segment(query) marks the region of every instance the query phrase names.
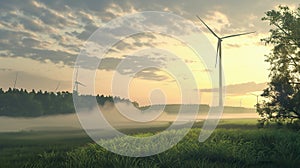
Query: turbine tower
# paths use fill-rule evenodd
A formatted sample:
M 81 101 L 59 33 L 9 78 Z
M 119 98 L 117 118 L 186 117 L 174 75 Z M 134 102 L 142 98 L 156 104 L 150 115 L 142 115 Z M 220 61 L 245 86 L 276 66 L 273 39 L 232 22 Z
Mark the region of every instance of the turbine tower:
M 78 85 L 82 85 L 81 86 L 85 87 L 87 86 L 82 83 L 78 81 L 78 70 L 79 66 L 75 67 L 76 69 L 76 73 L 74 85 L 73 91 L 75 95 L 76 93 L 78 96 L 79 91 L 78 93 Z
M 236 34 L 230 35 L 222 37 L 220 37 L 203 21 L 198 15 L 197 17 L 206 27 L 218 40 L 217 45 L 217 49 L 216 58 L 215 67 L 216 67 L 218 60 L 218 56 L 219 58 L 219 107 L 223 106 L 222 94 L 223 90 L 222 85 L 222 43 L 223 39 L 239 36 L 250 34 L 255 32 L 251 32 Z
M 259 96 L 261 95 L 257 94 L 250 93 L 251 95 L 256 96 L 256 103 L 257 101 L 256 105 L 258 105 L 259 101 Z

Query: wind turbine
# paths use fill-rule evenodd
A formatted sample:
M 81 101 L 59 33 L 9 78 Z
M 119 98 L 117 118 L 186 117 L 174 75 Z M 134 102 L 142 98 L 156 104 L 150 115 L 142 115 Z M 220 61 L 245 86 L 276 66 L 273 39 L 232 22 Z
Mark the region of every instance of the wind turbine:
M 250 93 L 251 95 L 256 96 L 256 101 L 257 101 L 256 105 L 258 105 L 259 101 L 259 96 L 261 95 L 257 94 Z
M 78 81 L 78 70 L 79 66 L 78 66 L 74 68 L 76 68 L 76 75 L 75 79 L 74 86 L 73 90 L 75 94 L 78 94 L 78 85 L 80 85 L 84 87 L 85 87 L 87 86 L 82 83 Z
M 260 94 L 258 94 L 250 93 L 250 95 L 256 96 L 256 111 L 258 112 L 259 98 Z
M 223 106 L 222 93 L 223 88 L 222 87 L 222 43 L 223 39 L 239 36 L 250 34 L 255 32 L 251 32 L 236 34 L 230 35 L 222 37 L 220 37 L 203 21 L 198 15 L 197 17 L 206 27 L 218 40 L 217 45 L 217 49 L 216 58 L 215 67 L 216 67 L 218 60 L 218 56 L 219 58 L 219 107 Z
M 59 81 L 55 89 L 55 94 L 60 86 L 60 83 L 62 82 Z
M 17 71 L 16 76 L 14 82 L 13 90 L 14 89 L 15 89 L 17 83 L 18 77 L 18 73 Z

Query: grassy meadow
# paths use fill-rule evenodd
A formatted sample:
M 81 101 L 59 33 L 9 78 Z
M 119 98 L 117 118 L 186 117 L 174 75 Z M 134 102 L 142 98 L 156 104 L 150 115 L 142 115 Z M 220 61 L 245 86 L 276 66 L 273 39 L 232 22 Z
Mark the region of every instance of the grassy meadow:
M 132 157 L 121 156 L 108 151 L 96 144 L 82 130 L 62 129 L 43 131 L 27 131 L 11 133 L 0 133 L 0 167 L 7 168 L 11 167 L 42 168 L 58 168 L 65 167 L 69 168 L 84 167 L 298 167 L 300 163 L 300 135 L 297 130 L 280 127 L 257 128 L 257 119 L 226 119 L 220 121 L 220 123 L 210 138 L 203 143 L 198 142 L 198 138 L 203 122 L 199 122 L 195 123 L 193 129 L 174 147 L 162 153 L 153 156 L 136 158 Z M 125 133 L 136 136 L 148 136 L 164 130 L 166 127 L 157 127 L 154 129 L 125 129 L 121 131 Z

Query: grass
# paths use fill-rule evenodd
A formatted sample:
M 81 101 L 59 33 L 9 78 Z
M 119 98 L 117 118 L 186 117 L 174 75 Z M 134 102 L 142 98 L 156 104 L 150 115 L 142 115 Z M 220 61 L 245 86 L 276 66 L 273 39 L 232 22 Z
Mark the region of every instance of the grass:
M 121 156 L 108 151 L 92 142 L 82 131 L 70 131 L 58 132 L 60 131 L 36 132 L 2 133 L 0 136 L 1 147 L 0 156 L 0 167 L 27 167 L 34 168 L 41 167 L 45 168 L 50 167 L 64 167 L 68 168 L 85 167 L 298 167 L 300 163 L 300 136 L 299 131 L 292 130 L 284 128 L 279 128 L 257 129 L 255 119 L 233 119 L 231 120 L 222 120 L 217 128 L 209 139 L 203 143 L 198 142 L 198 137 L 201 130 L 202 123 L 197 123 L 184 139 L 179 142 L 176 146 L 162 153 L 147 157 L 131 157 Z M 138 136 L 145 136 L 162 130 L 147 130 L 147 133 L 140 133 L 136 130 L 125 130 L 124 132 Z M 116 140 L 105 141 L 109 143 Z M 125 144 L 114 144 L 117 146 Z M 167 132 L 166 137 L 171 133 Z
M 5 133 L 0 133 L 0 168 L 21 167 L 29 163 L 29 164 L 40 157 L 45 153 L 58 152 L 66 152 L 78 147 L 86 145 L 87 143 L 91 143 L 93 141 L 81 130 L 58 130 L 54 131 L 29 131 Z

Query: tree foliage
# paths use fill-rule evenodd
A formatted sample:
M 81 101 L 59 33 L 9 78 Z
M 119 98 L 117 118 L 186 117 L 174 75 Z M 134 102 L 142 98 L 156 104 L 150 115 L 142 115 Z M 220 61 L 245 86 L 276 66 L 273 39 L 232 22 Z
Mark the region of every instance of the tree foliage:
M 0 116 L 21 117 L 35 117 L 51 115 L 75 113 L 73 101 L 72 93 L 63 91 L 58 93 L 43 91 L 37 91 L 33 90 L 29 92 L 23 89 L 11 89 L 10 87 L 7 91 L 3 91 L 0 87 Z M 87 96 L 92 99 L 96 99 L 99 105 L 103 105 L 107 102 L 115 103 L 118 102 L 125 102 L 130 103 L 129 99 L 123 99 L 119 97 L 106 96 L 102 95 L 93 96 L 89 95 L 82 95 L 78 97 L 85 97 L 85 101 Z M 84 101 L 85 105 L 89 106 L 88 102 Z M 137 102 L 133 102 L 134 105 L 138 106 Z
M 267 11 L 262 19 L 264 21 L 268 21 L 272 27 L 270 30 L 270 36 L 262 40 L 265 44 L 273 46 L 272 52 L 266 56 L 266 60 L 270 65 L 270 72 L 269 77 L 271 81 L 268 84 L 268 88 L 266 88 L 261 96 L 265 97 L 267 101 L 263 101 L 261 104 L 257 104 L 258 112 L 262 118 L 262 122 L 274 121 L 279 123 L 288 122 L 293 122 L 294 119 L 300 119 L 300 6 L 293 12 L 288 6 L 279 6 L 278 10 L 273 10 Z

